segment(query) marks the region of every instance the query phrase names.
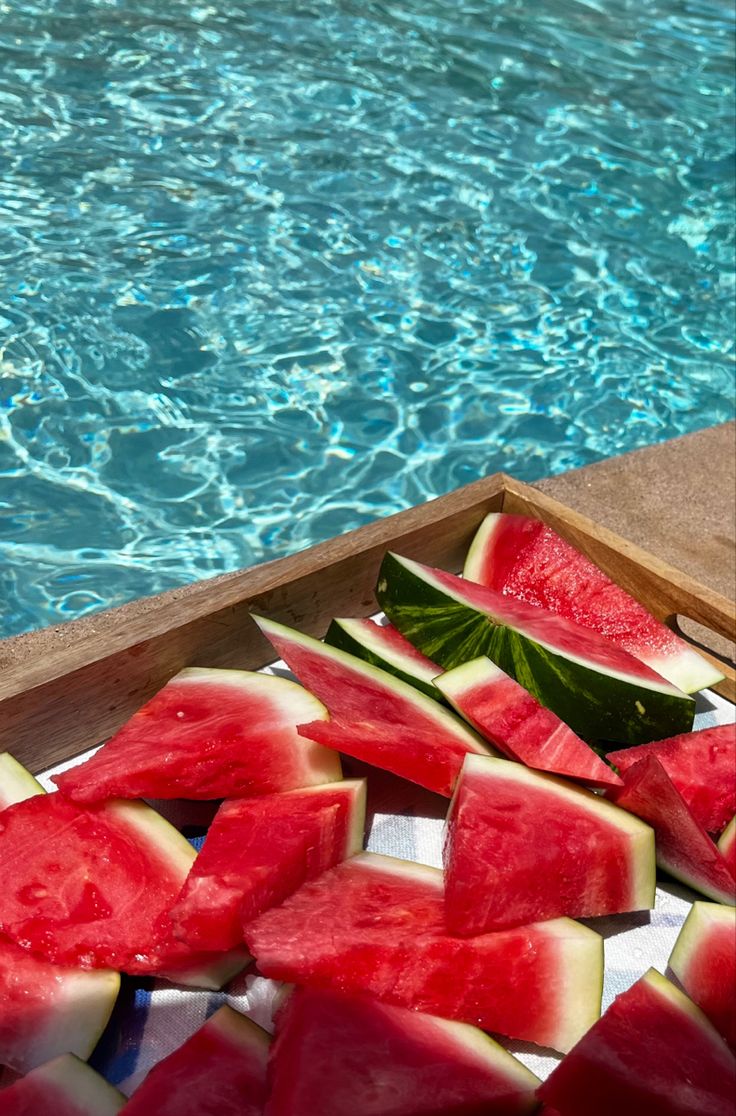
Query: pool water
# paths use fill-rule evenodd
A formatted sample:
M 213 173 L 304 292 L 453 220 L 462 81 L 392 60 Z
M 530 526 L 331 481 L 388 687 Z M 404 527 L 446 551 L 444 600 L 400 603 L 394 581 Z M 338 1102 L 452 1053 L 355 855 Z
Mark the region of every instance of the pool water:
M 202 0 L 0 0 L 0 634 L 17 632 L 289 552 L 502 468 L 527 481 L 730 418 L 734 408 L 733 6 L 716 0 L 539 0 L 380 0 Z

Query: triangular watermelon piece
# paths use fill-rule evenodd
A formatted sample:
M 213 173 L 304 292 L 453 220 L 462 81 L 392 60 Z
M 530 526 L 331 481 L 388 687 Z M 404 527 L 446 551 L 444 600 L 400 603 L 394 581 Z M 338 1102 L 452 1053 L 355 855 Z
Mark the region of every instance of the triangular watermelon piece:
M 325 636 L 325 642 L 369 663 L 391 674 L 435 700 L 441 700 L 442 696 L 433 685 L 433 679 L 442 672 L 442 668 L 422 654 L 391 624 L 378 625 L 372 618 L 338 618 L 332 620 Z
M 226 950 L 242 942 L 242 924 L 283 900 L 305 882 L 362 849 L 365 814 L 365 780 L 351 780 L 251 799 L 225 800 L 210 826 L 203 846 L 169 915 L 176 935 L 201 950 Z
M 84 1062 L 72 1054 L 67 1053 L 35 1069 L 5 1089 L 0 1090 L 0 1116 L 40 1116 L 53 1113 L 53 1116 L 117 1116 L 125 1103 L 125 1097 Z
M 245 939 L 264 976 L 296 983 L 370 995 L 390 1003 L 460 1021 L 564 1051 L 574 1043 L 599 1015 L 603 967 L 602 939 L 592 931 L 568 919 L 553 920 L 502 932 L 463 938 L 449 936 L 444 921 L 443 873 L 435 869 L 375 854 L 364 853 L 351 858 L 303 886 L 280 907 L 269 910 L 244 929 Z
M 270 620 L 254 616 L 258 625 L 302 683 L 326 705 L 332 719 L 329 723 L 315 722 L 300 727 L 300 731 L 312 739 L 407 779 L 438 793 L 449 796 L 465 755 L 469 752 L 488 754 L 490 749 L 454 714 L 397 678 L 345 652 Z
M 455 934 L 472 935 L 563 916 L 590 917 L 654 908 L 656 880 L 654 836 L 652 828 L 591 792 L 507 760 L 467 756 L 448 813 L 445 849 L 445 912 L 448 929 Z
M 736 879 L 736 816 L 733 817 L 724 830 L 718 841 L 717 846 L 721 854 Z
M 608 753 L 606 758 L 624 772 L 645 755 L 654 755 L 660 762 L 700 825 L 710 833 L 719 834 L 736 811 L 736 724 L 712 727 L 639 746 Z
M 736 1093 L 736 1059 L 706 1017 L 689 999 L 652 968 L 637 983 L 621 995 L 538 1089 L 538 1096 L 564 1116 L 726 1116 L 733 1116 Z
M 422 652 L 447 670 L 485 654 L 588 742 L 601 739 L 636 744 L 692 729 L 695 702 L 637 659 L 598 634 L 563 617 L 506 596 L 456 576 L 388 552 L 382 561 L 375 593 L 389 620 Z
M 169 823 L 143 803 L 113 800 L 93 808 L 80 807 L 58 793 L 33 797 L 5 809 L 0 830 L 0 930 L 22 946 L 54 962 L 88 968 L 107 968 L 140 973 L 161 973 L 180 982 L 218 984 L 214 974 L 227 980 L 247 962 L 244 950 L 229 958 L 202 956 L 171 938 L 168 910 L 181 889 L 196 854 L 187 841 Z M 215 970 L 199 972 L 212 961 Z
M 81 969 L 55 965 L 35 956 L 8 939 L 0 935 L 0 1063 L 22 1074 L 64 1053 L 72 1053 L 85 1060 L 90 1056 L 111 1014 L 120 986 L 119 974 L 110 970 L 85 971 Z
M 648 822 L 655 830 L 657 863 L 673 876 L 718 902 L 733 905 L 736 901 L 736 882 L 718 848 L 694 817 L 657 758 L 649 754 L 623 772 L 624 788 L 611 790 L 608 794 L 616 804 Z
M 262 1116 L 267 1094 L 267 1064 L 270 1039 L 266 1032 L 240 1013 L 225 1005 L 213 1014 L 202 1027 L 181 1046 L 151 1070 L 123 1110 L 125 1116 Z
M 269 1069 L 272 1083 L 267 1116 L 437 1116 L 521 1116 L 536 1111 L 535 1087 L 540 1083 L 532 1073 L 484 1033 L 471 1026 L 329 990 L 297 988 L 279 1010 Z
M 505 755 L 533 768 L 570 777 L 591 785 L 606 787 L 621 785 L 621 781 L 599 756 L 549 709 L 540 704 L 530 693 L 486 657 L 479 657 L 436 677 L 433 683 L 467 721 Z
M 605 637 L 639 659 L 683 691 L 691 693 L 714 684 L 723 678 L 722 673 L 611 580 L 596 566 L 549 527 L 536 519 L 505 513 L 492 513 L 483 521 L 470 547 L 463 572 L 464 577 L 512 598 L 549 610 Z
M 698 901 L 693 904 L 678 937 L 669 960 L 670 967 L 687 994 L 706 1015 L 726 1041 L 736 1050 L 736 910 L 732 907 Z
M 179 673 L 88 760 L 53 778 L 65 796 L 84 803 L 115 797 L 168 799 L 173 798 L 210 799 L 267 794 L 331 781 L 341 778 L 339 759 L 332 751 L 306 742 L 296 731 L 296 724 L 326 717 L 326 710 L 313 696 L 290 680 L 260 673 L 231 670 L 189 668 Z

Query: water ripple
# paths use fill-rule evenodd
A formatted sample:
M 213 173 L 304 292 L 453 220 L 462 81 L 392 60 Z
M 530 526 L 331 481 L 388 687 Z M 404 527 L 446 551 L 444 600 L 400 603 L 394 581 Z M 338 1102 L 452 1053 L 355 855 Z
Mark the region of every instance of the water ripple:
M 0 0 L 0 629 L 12 633 L 280 554 L 437 494 L 500 467 L 528 480 L 731 417 L 733 410 L 733 10 L 719 1 L 547 0 L 531 8 L 521 0 L 401 0 L 228 1 L 217 6 L 180 0 Z

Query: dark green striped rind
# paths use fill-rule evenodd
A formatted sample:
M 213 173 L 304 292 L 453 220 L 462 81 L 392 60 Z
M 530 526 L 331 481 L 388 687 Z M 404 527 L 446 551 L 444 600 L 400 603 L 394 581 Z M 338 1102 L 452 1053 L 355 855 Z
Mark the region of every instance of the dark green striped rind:
M 381 669 L 413 687 L 434 700 L 446 705 L 448 704 L 437 688 L 412 674 L 396 666 L 393 661 L 378 654 L 357 640 L 333 619 L 324 638 L 324 642 L 357 657 L 368 663 Z
M 587 741 L 616 740 L 631 746 L 691 731 L 696 703 L 685 695 L 650 689 L 643 683 L 629 682 L 594 666 L 589 667 L 550 650 L 530 638 L 443 592 L 404 566 L 391 553 L 386 555 L 380 569 L 376 594 L 383 611 L 396 628 L 423 653 L 447 670 L 484 654 Z

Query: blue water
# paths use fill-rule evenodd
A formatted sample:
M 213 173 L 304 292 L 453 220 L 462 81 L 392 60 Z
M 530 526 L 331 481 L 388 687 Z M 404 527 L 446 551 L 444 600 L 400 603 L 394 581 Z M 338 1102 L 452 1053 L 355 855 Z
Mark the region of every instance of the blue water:
M 730 418 L 734 407 L 733 6 L 716 0 L 472 0 L 239 0 L 195 4 L 173 0 L 2 0 L 0 21 L 0 631 L 13 633 L 288 552 L 500 469 L 529 480 Z

